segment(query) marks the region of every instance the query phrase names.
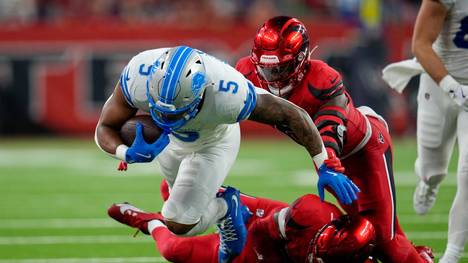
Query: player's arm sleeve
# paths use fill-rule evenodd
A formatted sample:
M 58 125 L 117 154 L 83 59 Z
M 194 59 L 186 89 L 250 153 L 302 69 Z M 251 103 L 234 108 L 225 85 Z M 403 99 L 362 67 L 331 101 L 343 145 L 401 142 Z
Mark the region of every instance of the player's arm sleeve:
M 126 102 L 131 106 L 131 107 L 136 108 L 131 95 L 132 87 L 132 83 L 134 83 L 130 81 L 133 79 L 129 77 L 130 73 L 131 65 L 130 62 L 123 70 L 120 76 L 120 86 Z
M 346 128 L 347 114 L 345 109 L 339 106 L 331 105 L 322 106 L 314 117 L 314 121 L 326 148 L 333 150 L 338 157 L 341 156 L 346 136 Z
M 342 98 L 346 96 L 344 92 L 345 90 L 342 79 L 339 73 L 328 67 L 324 73 L 325 75 L 322 82 L 315 87 L 309 83 L 309 91 L 317 98 L 323 102 L 317 113 L 312 117 L 326 148 L 333 150 L 337 156 L 341 156 L 346 133 L 346 124 L 347 120 L 346 103 L 347 99 Z
M 260 89 L 257 88 L 253 86 L 253 85 L 250 81 L 246 81 L 247 89 L 245 89 L 245 92 L 244 101 L 241 105 L 241 107 L 239 113 L 238 113 L 236 118 L 236 122 L 239 122 L 248 119 L 250 115 L 254 109 L 256 105 L 257 97 L 257 93 Z

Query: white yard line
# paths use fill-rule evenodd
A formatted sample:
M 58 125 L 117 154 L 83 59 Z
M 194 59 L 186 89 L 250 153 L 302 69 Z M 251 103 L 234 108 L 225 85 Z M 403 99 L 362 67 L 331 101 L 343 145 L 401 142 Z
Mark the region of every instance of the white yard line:
M 25 149 L 12 149 L 4 150 L 0 149 L 0 168 L 5 167 L 25 167 L 41 169 L 49 167 L 69 169 L 79 176 L 113 176 L 117 175 L 150 176 L 160 174 L 157 163 L 131 165 L 126 173 L 117 173 L 116 169 L 118 162 L 111 158 L 105 158 L 96 148 L 95 152 L 88 150 L 78 149 L 56 149 L 58 148 L 44 149 L 27 148 Z M 233 166 L 229 175 L 243 177 L 244 176 L 271 177 L 271 173 L 277 173 L 277 164 L 273 160 L 269 160 L 246 158 L 238 158 Z M 313 169 L 305 170 L 293 170 L 284 175 L 297 185 L 311 185 L 315 186 L 317 178 Z M 417 179 L 412 170 L 395 171 L 395 183 L 399 186 L 416 186 Z M 448 175 L 443 184 L 452 186 L 456 185 L 456 175 L 452 173 Z M 18 162 L 18 160 L 28 160 L 25 162 Z
M 73 170 L 75 174 L 81 176 L 113 176 L 120 175 L 143 176 L 154 176 L 159 174 L 159 168 L 157 162 L 147 163 L 142 163 L 130 165 L 127 172 L 116 172 L 118 161 L 112 158 L 96 157 L 96 154 L 90 154 L 90 151 L 84 150 L 48 149 L 44 150 L 32 149 L 11 149 L 7 151 L 0 149 L 0 168 L 5 167 L 26 167 L 31 168 L 44 169 L 49 167 Z M 276 172 L 275 163 L 272 161 L 248 158 L 239 158 L 229 173 L 238 176 L 251 176 L 253 172 L 255 176 L 264 177 L 270 176 L 271 172 Z M 26 162 L 18 162 L 18 160 L 29 160 Z M 99 154 L 99 149 L 95 151 Z
M 434 256 L 440 258 L 443 254 L 444 253 L 434 253 Z M 462 253 L 461 259 L 462 258 L 468 258 L 468 253 Z
M 63 244 L 105 244 L 118 243 L 122 244 L 131 243 L 150 243 L 154 241 L 150 238 L 145 236 L 138 236 L 134 238 L 130 235 L 105 235 L 83 236 L 73 236 L 69 235 L 65 236 L 15 236 L 5 237 L 7 236 L 0 237 L 0 245 L 40 245 Z M 447 233 L 442 231 L 430 232 L 423 231 L 419 232 L 406 232 L 408 238 L 421 240 L 428 239 L 435 240 L 433 239 L 442 240 L 447 238 Z
M 447 232 L 445 231 L 436 231 L 432 232 L 422 231 L 409 231 L 405 232 L 406 236 L 411 240 L 415 239 L 422 240 L 428 240 L 426 239 L 433 240 L 442 240 L 447 239 Z
M 63 244 L 105 244 L 118 243 L 122 244 L 131 243 L 149 243 L 154 242 L 152 239 L 143 235 L 140 235 L 134 238 L 130 235 L 108 235 L 86 236 L 24 236 L 0 237 L 0 245 L 40 245 Z
M 422 224 L 420 223 L 429 224 L 447 224 L 449 215 L 448 214 L 435 214 L 429 213 L 431 214 L 423 215 L 424 216 L 413 214 L 398 214 L 398 219 L 400 223 L 413 224 Z
M 0 229 L 20 229 L 24 228 L 47 229 L 60 229 L 65 228 L 69 229 L 76 228 L 116 228 L 122 225 L 115 222 L 109 218 L 86 218 L 88 219 L 70 218 L 65 219 L 57 218 L 51 219 L 0 219 Z
M 100 228 L 120 228 L 122 225 L 115 222 L 109 218 L 52 218 L 50 219 L 0 219 L 0 229 L 73 229 Z M 430 214 L 422 216 L 411 214 L 399 214 L 399 221 L 410 224 L 414 224 L 423 222 L 426 224 L 446 224 L 448 221 L 448 214 Z
M 300 186 L 309 185 L 315 186 L 317 182 L 318 178 L 315 174 L 315 171 L 307 170 L 298 170 L 294 171 L 291 171 L 290 177 L 286 177 L 289 176 L 285 174 L 286 178 L 291 178 L 290 180 L 296 185 Z M 395 182 L 396 186 L 406 186 L 415 187 L 417 183 L 418 179 L 417 178 L 412 171 L 406 171 L 395 171 L 394 178 L 395 176 Z M 457 185 L 455 173 L 449 173 L 442 183 L 442 186 L 455 186 Z
M 105 258 L 101 258 L 96 258 L 41 258 L 19 259 L 0 259 L 0 263 L 126 263 L 130 262 L 139 263 L 159 263 L 168 262 L 164 258 L 160 257 L 127 257 Z
M 46 258 L 14 259 L 3 259 L 5 260 L 0 259 L 0 263 L 125 263 L 129 262 L 140 263 L 161 263 L 168 262 L 164 258 L 160 257 L 120 257 L 116 258 Z M 468 253 L 463 253 L 461 258 L 468 258 Z M 443 253 L 435 253 L 435 257 L 440 257 Z

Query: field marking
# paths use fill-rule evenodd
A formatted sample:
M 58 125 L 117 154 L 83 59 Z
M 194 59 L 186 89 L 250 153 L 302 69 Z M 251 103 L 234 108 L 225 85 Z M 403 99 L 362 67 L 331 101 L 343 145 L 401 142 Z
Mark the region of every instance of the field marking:
M 18 259 L 0 259 L 0 263 L 128 263 L 126 262 L 144 263 L 151 262 L 155 263 L 159 263 L 168 262 L 164 258 L 160 257 L 125 257 L 107 258 L 103 258 L 95 257 L 93 258 L 40 258 Z
M 298 186 L 311 185 L 315 186 L 317 184 L 318 178 L 311 170 L 298 170 L 290 172 L 291 180 L 294 184 Z M 395 182 L 396 186 L 404 186 L 415 187 L 418 181 L 416 176 L 413 171 L 403 170 L 398 171 L 394 171 Z M 456 186 L 457 184 L 456 177 L 455 173 L 448 173 L 447 177 L 446 177 L 442 183 L 442 186 Z
M 141 236 L 134 238 L 130 235 L 106 235 L 84 236 L 24 236 L 0 237 L 0 245 L 29 245 L 33 244 L 38 245 L 65 244 L 106 244 L 117 243 L 121 244 L 132 243 L 148 243 L 155 242 L 150 238 L 142 238 Z
M 438 258 L 439 258 L 444 254 L 442 253 L 434 253 L 434 256 Z M 468 253 L 462 253 L 461 258 L 468 258 Z M 460 263 L 462 263 L 461 261 Z
M 76 218 L 55 218 L 51 219 L 0 219 L 0 229 L 22 229 L 26 228 L 45 229 L 60 229 L 65 228 L 69 229 L 82 228 L 116 228 L 122 226 L 109 218 L 88 218 L 84 219 Z
M 22 236 L 0 237 L 0 245 L 33 245 L 31 244 L 40 245 L 63 244 L 105 244 L 118 243 L 122 244 L 131 243 L 150 243 L 154 241 L 151 238 L 141 237 L 132 238 L 131 235 L 104 235 L 82 236 L 76 236 L 68 235 L 66 236 Z M 407 236 L 411 239 L 425 240 L 426 239 L 436 239 L 441 240 L 447 238 L 447 232 L 443 231 L 428 232 L 424 231 L 416 231 L 414 232 L 406 232 Z
M 161 263 L 168 262 L 164 258 L 160 257 L 129 257 L 107 258 L 102 258 L 96 257 L 94 258 L 45 258 L 13 259 L 0 259 L 0 263 L 128 263 L 126 262 L 145 263 L 150 262 L 157 263 Z M 463 253 L 461 258 L 468 258 L 468 253 Z M 435 256 L 438 257 L 442 256 L 442 253 L 435 253 Z
M 97 150 L 94 152 L 100 155 L 88 150 L 48 149 L 14 149 L 4 150 L 0 149 L 0 168 L 5 167 L 33 168 L 42 169 L 51 167 L 65 169 L 73 171 L 73 175 L 82 176 L 114 176 L 118 175 L 145 176 L 153 176 L 160 175 L 158 162 L 145 163 L 141 163 L 130 165 L 127 172 L 117 172 L 118 161 L 112 158 L 106 158 Z M 276 170 L 274 161 L 260 159 L 244 158 L 238 158 L 230 173 L 237 177 L 250 176 L 254 170 L 257 177 L 268 177 Z M 29 160 L 26 162 L 18 162 L 19 158 Z M 53 158 L 54 162 L 49 161 Z
M 122 226 L 109 218 L 52 218 L 48 219 L 0 219 L 0 229 L 75 229 L 98 228 L 118 228 Z M 400 214 L 398 217 L 400 222 L 408 224 L 418 224 L 422 222 L 426 224 L 444 224 L 448 223 L 448 214 L 430 214 L 423 216 L 408 214 Z
M 410 224 L 422 224 L 420 223 L 429 224 L 447 224 L 449 216 L 447 212 L 446 214 L 429 214 L 425 215 L 407 214 L 397 214 L 399 222 L 401 223 Z
M 126 173 L 118 172 L 116 170 L 118 162 L 111 158 L 107 158 L 97 149 L 94 151 L 79 149 L 61 149 L 53 148 L 41 149 L 32 148 L 28 149 L 12 149 L 4 150 L 0 149 L 0 167 L 43 168 L 49 167 L 67 169 L 73 171 L 73 175 L 82 176 L 113 176 L 120 175 L 143 176 L 152 176 L 160 174 L 157 162 L 131 165 Z M 253 172 L 256 177 L 271 177 L 271 173 L 278 173 L 277 168 L 277 163 L 273 160 L 255 159 L 238 157 L 230 172 L 230 176 L 237 177 L 252 176 Z M 317 177 L 313 169 L 299 169 L 287 172 L 286 176 L 291 176 L 291 181 L 296 185 L 316 185 L 317 181 Z M 395 183 L 399 186 L 415 186 L 418 181 L 412 170 L 397 170 L 395 173 Z M 442 185 L 456 186 L 456 177 L 454 173 L 449 173 Z M 18 159 L 29 160 L 26 162 L 18 162 Z M 52 158 L 54 162 L 50 161 Z
M 406 231 L 405 233 L 408 238 L 408 239 L 413 240 L 411 239 L 425 240 L 430 239 L 428 240 L 433 240 L 435 239 L 440 240 L 447 239 L 447 232 L 445 231 L 435 231 L 431 232 L 423 231 Z

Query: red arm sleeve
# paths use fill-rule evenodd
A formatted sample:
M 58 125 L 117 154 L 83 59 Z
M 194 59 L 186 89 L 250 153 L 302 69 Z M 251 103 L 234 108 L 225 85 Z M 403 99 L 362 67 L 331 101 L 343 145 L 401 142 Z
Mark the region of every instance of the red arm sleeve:
M 317 99 L 322 102 L 322 105 L 316 113 L 312 116 L 326 148 L 333 151 L 339 157 L 342 153 L 345 137 L 347 117 L 346 109 L 338 106 L 325 105 L 331 100 L 339 96 L 344 96 L 345 90 L 342 79 L 339 73 L 325 63 L 320 61 L 313 61 L 311 70 L 314 77 L 309 80 L 308 85 L 309 92 Z
M 341 156 L 343 148 L 345 142 L 347 115 L 346 110 L 338 106 L 322 106 L 313 118 L 319 132 L 326 148 L 332 150 L 338 157 Z

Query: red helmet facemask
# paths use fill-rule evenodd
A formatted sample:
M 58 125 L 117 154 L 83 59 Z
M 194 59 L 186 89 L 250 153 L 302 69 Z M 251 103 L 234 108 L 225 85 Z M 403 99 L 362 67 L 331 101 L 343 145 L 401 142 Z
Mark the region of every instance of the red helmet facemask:
M 375 230 L 371 222 L 360 216 L 354 216 L 344 215 L 321 228 L 316 235 L 311 244 L 308 251 L 308 258 L 306 262 L 323 263 L 337 263 L 341 262 L 354 263 L 360 263 L 367 262 L 375 245 Z
M 251 56 L 251 60 L 256 67 L 257 73 L 263 87 L 268 87 L 276 95 L 286 95 L 303 78 L 309 55 L 309 41 L 306 29 L 303 23 L 294 18 L 283 16 L 279 16 L 270 19 L 259 29 L 255 38 Z

